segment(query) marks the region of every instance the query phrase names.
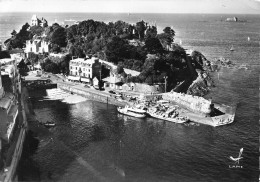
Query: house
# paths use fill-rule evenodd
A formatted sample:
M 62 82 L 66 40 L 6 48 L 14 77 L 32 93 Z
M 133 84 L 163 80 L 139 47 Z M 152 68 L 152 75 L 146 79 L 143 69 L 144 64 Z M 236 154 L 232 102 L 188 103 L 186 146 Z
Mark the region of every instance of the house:
M 47 20 L 42 17 L 42 19 L 41 20 L 37 18 L 38 17 L 34 14 L 31 19 L 31 26 L 36 26 L 47 27 L 48 25 L 48 24 Z
M 145 43 L 141 41 L 136 39 L 133 39 L 128 41 L 129 45 L 136 46 L 134 47 L 140 46 L 141 46 L 141 47 L 145 45 Z
M 9 141 L 12 135 L 17 119 L 18 111 L 18 107 L 17 102 L 13 93 L 11 93 L 5 92 L 4 86 L 6 85 L 2 84 L 2 76 L 0 71 L 0 141 L 4 140 Z M 0 66 L 1 70 L 2 69 L 1 67 L 1 63 Z
M 10 50 L 9 53 L 11 57 L 12 60 L 16 60 L 18 64 L 22 59 L 25 59 L 25 53 L 23 49 L 12 49 L 14 50 Z
M 85 57 L 87 58 L 82 58 L 72 59 L 69 64 L 70 74 L 68 77 L 68 80 L 75 81 L 80 81 L 86 83 L 90 83 L 94 80 L 91 80 L 95 77 L 100 78 L 101 76 L 101 63 L 100 63 L 98 58 L 92 57 L 93 58 Z
M 111 72 L 110 71 L 110 76 L 106 78 L 103 79 L 104 83 L 104 88 L 107 89 L 122 89 L 122 85 L 123 85 L 122 79 L 115 74 Z
M 50 43 L 43 40 L 44 39 L 38 38 L 34 37 L 36 38 L 32 40 L 27 40 L 26 42 L 26 46 L 25 51 L 28 55 L 29 52 L 33 52 L 37 54 L 42 53 L 49 52 L 50 48 Z
M 99 87 L 99 81 L 96 76 L 95 78 L 94 76 L 93 81 L 93 86 L 95 87 Z
M 0 59 L 1 68 L 2 82 L 3 84 L 6 83 L 5 86 L 6 87 L 5 90 L 7 90 L 12 93 L 16 96 L 16 98 L 18 97 L 18 93 L 21 93 L 21 79 L 18 70 L 17 65 L 17 61 L 9 58 L 4 58 L 6 59 Z

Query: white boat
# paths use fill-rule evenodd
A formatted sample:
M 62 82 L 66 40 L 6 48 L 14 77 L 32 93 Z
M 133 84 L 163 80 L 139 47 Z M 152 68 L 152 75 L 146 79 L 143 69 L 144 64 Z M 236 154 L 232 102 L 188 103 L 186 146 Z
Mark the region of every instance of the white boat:
M 53 122 L 47 121 L 48 122 L 44 123 L 44 126 L 49 127 L 53 127 L 57 125 Z
M 142 109 L 130 107 L 128 107 L 128 110 L 134 112 L 136 112 L 142 114 L 146 114 L 146 111 Z
M 117 108 L 118 112 L 123 114 L 128 115 L 133 117 L 142 118 L 146 117 L 146 111 L 140 109 L 132 108 L 127 106 L 123 108 L 121 107 L 119 107 Z
M 233 44 L 230 49 L 230 51 L 234 51 L 234 49 Z
M 243 69 L 247 70 L 248 68 L 246 64 L 241 64 L 243 65 L 240 65 L 238 69 Z

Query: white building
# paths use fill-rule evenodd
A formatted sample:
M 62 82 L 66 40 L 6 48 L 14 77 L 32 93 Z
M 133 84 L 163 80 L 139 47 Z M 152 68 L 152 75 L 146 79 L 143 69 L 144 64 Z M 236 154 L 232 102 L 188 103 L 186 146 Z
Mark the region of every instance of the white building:
M 70 77 L 69 75 L 68 79 L 74 81 L 79 81 L 87 83 L 90 83 L 94 77 L 100 78 L 101 70 L 101 64 L 99 61 L 99 59 L 94 57 L 90 58 L 86 57 L 88 58 L 79 58 L 71 60 L 70 63 L 69 67 L 70 71 Z
M 47 20 L 43 18 L 41 20 L 37 18 L 38 17 L 34 14 L 31 19 L 31 26 L 38 26 L 47 27 L 48 25 Z
M 26 45 L 25 52 L 27 53 L 32 52 L 37 53 L 35 54 L 49 52 L 50 47 L 50 43 L 38 38 L 33 40 L 28 40 L 26 41 Z

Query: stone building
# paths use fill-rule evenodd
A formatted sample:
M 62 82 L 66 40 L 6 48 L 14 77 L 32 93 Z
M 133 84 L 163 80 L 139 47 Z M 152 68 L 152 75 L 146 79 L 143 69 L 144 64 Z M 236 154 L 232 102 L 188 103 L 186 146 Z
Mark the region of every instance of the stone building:
M 33 15 L 31 19 L 31 26 L 36 26 L 47 27 L 48 25 L 48 24 L 47 20 L 42 17 L 41 21 L 40 19 L 37 19 L 39 18 L 35 15 Z

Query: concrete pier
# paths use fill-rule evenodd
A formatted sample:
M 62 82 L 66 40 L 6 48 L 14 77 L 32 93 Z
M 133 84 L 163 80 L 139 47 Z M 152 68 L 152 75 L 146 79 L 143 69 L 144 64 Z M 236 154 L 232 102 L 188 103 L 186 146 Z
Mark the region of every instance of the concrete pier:
M 126 101 L 119 101 L 112 95 L 104 91 L 101 91 L 90 88 L 86 88 L 81 85 L 76 84 L 68 82 L 58 82 L 57 84 L 57 88 L 61 89 L 68 92 L 82 96 L 88 99 L 97 101 L 109 104 L 111 104 L 119 106 L 124 106 L 129 103 Z

